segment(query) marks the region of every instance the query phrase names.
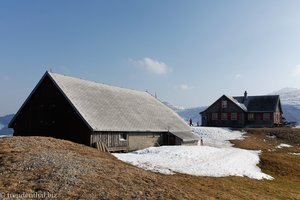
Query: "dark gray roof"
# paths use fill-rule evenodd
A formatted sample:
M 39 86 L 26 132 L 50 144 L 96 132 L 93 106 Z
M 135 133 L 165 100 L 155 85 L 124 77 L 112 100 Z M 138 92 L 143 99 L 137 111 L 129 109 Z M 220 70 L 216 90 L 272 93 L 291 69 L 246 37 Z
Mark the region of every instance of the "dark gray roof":
M 244 101 L 244 96 L 240 96 L 234 97 L 233 98 L 239 102 L 239 103 L 244 104 L 247 109 L 248 112 L 275 112 L 279 101 L 279 95 L 265 95 L 263 96 L 248 96 Z

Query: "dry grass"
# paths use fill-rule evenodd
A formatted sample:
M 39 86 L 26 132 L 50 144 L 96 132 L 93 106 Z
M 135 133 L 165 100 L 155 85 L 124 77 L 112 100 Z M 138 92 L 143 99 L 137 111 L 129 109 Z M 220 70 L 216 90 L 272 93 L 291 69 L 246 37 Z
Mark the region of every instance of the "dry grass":
M 272 130 L 250 129 L 245 140 L 232 141 L 236 147 L 248 149 L 262 150 L 260 167 L 262 171 L 274 177 L 274 180 L 255 180 L 244 177 L 225 177 L 221 178 L 207 177 L 199 177 L 181 174 L 171 175 L 163 175 L 145 171 L 119 161 L 112 156 L 88 147 L 65 141 L 48 138 L 34 137 L 16 137 L 0 139 L 0 192 L 27 192 L 46 191 L 57 194 L 59 199 L 300 199 L 300 156 L 287 154 L 291 152 L 300 152 L 300 146 L 294 143 L 292 148 L 275 149 L 279 143 L 292 143 L 286 139 L 273 139 L 265 136 Z M 36 162 L 29 171 L 18 167 L 26 164 L 25 159 L 31 159 L 33 155 L 45 155 L 41 157 L 37 157 L 31 161 Z M 70 165 L 75 165 L 76 169 L 67 166 Z M 71 172 L 75 174 L 76 178 L 72 177 Z M 56 159 L 53 164 L 51 159 Z M 73 163 L 75 159 L 79 162 Z M 63 157 L 59 161 L 59 156 Z

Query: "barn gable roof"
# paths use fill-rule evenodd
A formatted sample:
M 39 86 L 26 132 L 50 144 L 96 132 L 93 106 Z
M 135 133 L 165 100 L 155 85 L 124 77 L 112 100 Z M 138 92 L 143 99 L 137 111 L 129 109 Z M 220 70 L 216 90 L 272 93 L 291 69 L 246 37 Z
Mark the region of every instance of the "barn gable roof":
M 115 131 L 138 132 L 176 132 L 176 136 L 184 140 L 196 139 L 190 128 L 183 119 L 182 119 L 173 111 L 147 92 L 133 90 L 107 85 L 72 77 L 50 72 L 46 72 L 41 81 L 47 76 L 51 79 L 82 118 L 93 131 Z

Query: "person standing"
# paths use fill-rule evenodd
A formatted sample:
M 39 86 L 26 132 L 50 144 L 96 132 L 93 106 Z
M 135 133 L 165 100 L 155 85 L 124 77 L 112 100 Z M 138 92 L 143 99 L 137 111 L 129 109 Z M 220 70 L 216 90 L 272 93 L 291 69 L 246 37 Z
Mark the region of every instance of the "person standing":
M 192 118 L 190 118 L 189 123 L 190 127 L 191 126 L 193 125 L 192 120 Z

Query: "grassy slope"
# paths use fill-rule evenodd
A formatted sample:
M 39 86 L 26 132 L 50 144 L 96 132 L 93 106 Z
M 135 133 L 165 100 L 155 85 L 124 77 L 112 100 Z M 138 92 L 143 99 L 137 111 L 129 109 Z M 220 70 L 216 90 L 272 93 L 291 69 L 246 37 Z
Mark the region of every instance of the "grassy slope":
M 49 191 L 53 193 L 57 193 L 62 199 L 78 197 L 82 199 L 174 199 L 300 199 L 300 156 L 291 155 L 287 152 L 300 152 L 300 147 L 294 144 L 292 148 L 277 149 L 274 147 L 281 143 L 289 143 L 288 141 L 273 139 L 264 136 L 266 132 L 255 129 L 249 130 L 246 139 L 239 141 L 233 141 L 236 147 L 248 149 L 262 150 L 261 161 L 260 166 L 263 172 L 273 176 L 275 180 L 255 180 L 244 177 L 225 177 L 221 178 L 207 177 L 198 177 L 182 174 L 178 174 L 170 176 L 158 174 L 142 170 L 119 161 L 110 155 L 99 152 L 91 148 L 69 142 L 47 138 L 32 137 L 24 138 L 16 137 L 0 139 L 0 191 L 11 192 L 22 192 Z M 52 152 L 56 161 L 54 165 L 52 162 L 35 165 L 29 170 L 24 170 L 21 165 L 26 157 L 25 155 L 33 156 L 31 155 L 43 154 L 47 155 Z M 76 173 L 76 181 L 68 181 L 72 177 L 64 176 L 56 179 L 57 172 L 75 160 L 79 161 L 74 164 L 89 170 L 83 173 Z M 67 157 L 58 162 L 61 155 L 67 155 Z M 68 167 L 63 174 L 69 174 Z M 37 159 L 33 162 L 42 162 L 41 159 Z M 60 184 L 65 187 L 56 187 Z

